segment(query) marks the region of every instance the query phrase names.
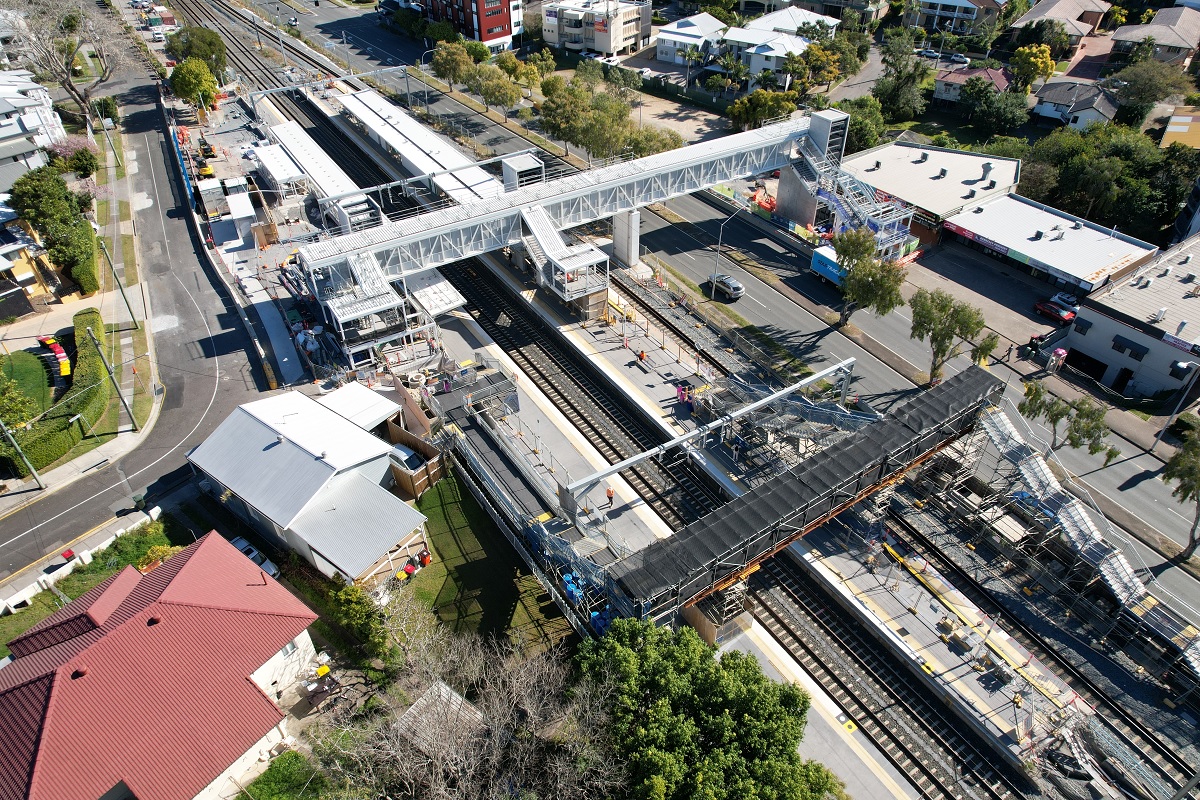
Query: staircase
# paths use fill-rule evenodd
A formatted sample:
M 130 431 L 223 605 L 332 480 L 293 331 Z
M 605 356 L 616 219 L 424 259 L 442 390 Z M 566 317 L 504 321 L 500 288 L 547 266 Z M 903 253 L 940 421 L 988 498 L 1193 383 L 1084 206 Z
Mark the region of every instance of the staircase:
M 805 161 L 815 178 L 815 194 L 829 204 L 842 227 L 868 227 L 876 233 L 880 250 L 884 252 L 901 244 L 909 237 L 908 224 L 913 212 L 893 201 L 879 202 L 872 188 L 854 176 L 842 170 L 838 164 L 819 151 L 807 137 L 802 142 L 800 148 Z

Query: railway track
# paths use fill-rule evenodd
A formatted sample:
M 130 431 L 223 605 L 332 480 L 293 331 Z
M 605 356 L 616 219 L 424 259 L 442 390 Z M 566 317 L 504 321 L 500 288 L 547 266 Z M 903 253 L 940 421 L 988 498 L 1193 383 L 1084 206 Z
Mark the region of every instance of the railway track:
M 1067 659 L 1059 657 L 1055 648 L 1023 621 L 1007 612 L 970 573 L 944 554 L 931 537 L 894 509 L 889 509 L 890 517 L 901 529 L 910 542 L 919 546 L 921 554 L 937 569 L 952 580 L 957 588 L 984 612 L 1001 623 L 1011 636 L 1080 695 L 1081 699 L 1097 710 L 1096 719 L 1120 741 L 1134 752 L 1141 754 L 1154 772 L 1174 790 L 1180 789 L 1195 772 L 1195 767 L 1182 757 L 1171 744 L 1162 740 L 1153 730 L 1138 719 L 1121 703 L 1112 698 L 1105 690 Z
M 609 463 L 616 463 L 665 442 L 667 438 L 640 417 L 640 413 L 613 399 L 614 392 L 590 366 L 552 346 L 553 333 L 524 304 L 512 299 L 495 281 L 482 280 L 474 261 L 441 268 L 444 274 L 468 300 L 470 313 L 540 389 L 589 440 Z M 675 531 L 711 511 L 725 501 L 693 472 L 683 451 L 669 453 L 660 463 L 652 459 L 620 473 L 637 492 Z
M 784 554 L 764 562 L 762 570 L 749 579 L 749 593 L 755 602 L 753 614 L 813 678 L 820 683 L 847 716 L 927 800 L 1015 800 L 1029 796 L 1017 778 L 992 765 L 996 758 L 944 705 L 929 698 L 900 663 L 831 600 L 816 591 L 811 580 Z

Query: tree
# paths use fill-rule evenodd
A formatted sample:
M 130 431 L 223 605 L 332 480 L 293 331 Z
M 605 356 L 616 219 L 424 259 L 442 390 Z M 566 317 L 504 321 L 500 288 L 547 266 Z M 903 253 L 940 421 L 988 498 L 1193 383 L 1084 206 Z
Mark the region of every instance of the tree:
M 1136 43 L 1130 51 L 1126 60 L 1128 65 L 1132 65 L 1144 62 L 1153 59 L 1157 46 L 1154 37 L 1148 36 L 1141 41 Z
M 66 162 L 66 166 L 81 178 L 87 178 L 92 176 L 100 167 L 100 162 L 95 150 L 88 148 L 81 148 L 71 155 Z
M 703 63 L 705 59 L 705 55 L 696 45 L 691 45 L 684 51 L 683 56 L 686 65 L 685 78 L 685 87 L 690 86 L 690 75 L 693 65 L 699 63 Z
M 1048 46 L 1044 44 L 1035 44 L 1020 47 L 1015 51 L 1009 65 L 1011 71 L 1014 77 L 1014 84 L 1027 92 L 1037 78 L 1047 79 L 1052 76 L 1056 65 Z
M 16 180 L 10 190 L 10 206 L 23 219 L 41 233 L 49 222 L 69 219 L 78 214 L 79 210 L 63 178 L 53 166 L 45 166 L 29 171 Z
M 767 91 L 771 91 L 777 88 L 779 83 L 778 78 L 772 70 L 765 68 L 752 78 L 752 83 L 756 88 Z
M 1070 38 L 1062 21 L 1048 18 L 1044 18 L 1026 26 L 1018 32 L 1016 41 L 1017 47 L 1032 45 L 1044 45 L 1048 47 L 1052 57 L 1057 59 L 1066 55 L 1070 49 Z
M 735 650 L 719 656 L 688 626 L 675 631 L 638 620 L 621 619 L 601 638 L 580 644 L 578 662 L 585 680 L 610 685 L 611 733 L 618 754 L 628 762 L 627 796 L 665 800 L 705 797 L 715 800 L 786 798 L 816 800 L 841 790 L 840 782 L 823 766 L 802 760 L 797 752 L 811 701 L 797 685 L 771 682 L 753 657 Z
M 581 61 L 576 68 L 571 82 L 585 86 L 590 91 L 594 91 L 604 80 L 603 66 L 598 60 L 594 59 Z
M 441 20 L 427 24 L 424 35 L 433 41 L 439 43 L 456 44 L 460 43 L 461 36 L 450 21 L 446 20 Z
M 527 58 L 527 63 L 531 64 L 536 67 L 540 76 L 543 78 L 552 74 L 557 67 L 556 60 L 552 52 L 549 48 L 543 48 L 540 52 L 532 54 Z
M 1071 406 L 1064 401 L 1052 395 L 1040 381 L 1031 381 L 1024 384 L 1024 398 L 1018 405 L 1018 412 L 1030 420 L 1043 420 L 1050 429 L 1052 436 L 1049 450 L 1056 450 L 1063 445 L 1059 441 L 1059 426 L 1071 414 Z
M 517 104 L 522 95 L 521 89 L 512 79 L 500 72 L 489 77 L 481 86 L 479 94 L 488 106 L 495 106 L 501 109 L 507 122 L 509 109 Z
M 981 107 L 977 110 L 976 125 L 989 135 L 1006 134 L 1028 121 L 1029 110 L 1025 94 L 1020 93 L 1002 92 L 992 92 Z
M 809 91 L 811 84 L 809 77 L 811 70 L 802 53 L 789 53 L 785 56 L 781 69 L 787 79 L 784 86 L 785 90 L 796 92 L 800 96 L 804 95 Z
M 418 39 L 427 37 L 429 24 L 421 13 L 412 8 L 399 8 L 392 14 L 392 23 L 411 38 Z
M 795 94 L 788 92 L 776 92 L 759 89 L 738 99 L 730 105 L 727 112 L 731 120 L 739 130 L 747 130 L 761 126 L 765 121 L 789 115 L 796 110 Z
M 164 51 L 176 62 L 183 62 L 190 58 L 197 58 L 205 62 L 214 76 L 224 76 L 226 68 L 226 45 L 221 36 L 211 29 L 199 27 L 185 27 L 167 37 Z
M 474 63 L 481 64 L 488 61 L 491 57 L 491 51 L 485 43 L 476 40 L 463 38 L 460 42 Z
M 728 88 L 732 82 L 729 78 L 727 74 L 713 74 L 704 82 L 704 88 L 708 91 L 712 93 L 714 101 L 719 94 L 723 94 Z
M 932 356 L 929 378 L 931 386 L 940 379 L 943 366 L 951 359 L 967 351 L 965 346 L 983 331 L 985 322 L 982 312 L 969 304 L 955 299 L 951 294 L 939 289 L 932 292 L 921 287 L 909 301 L 912 312 L 911 338 L 929 342 Z M 993 333 L 970 348 L 971 358 L 976 361 L 986 357 L 996 346 L 998 340 Z
M 899 290 L 904 278 L 903 270 L 899 274 L 899 282 L 889 282 L 888 286 L 873 287 L 873 280 L 880 278 L 878 261 L 876 257 L 877 243 L 874 233 L 866 226 L 848 230 L 834 237 L 832 241 L 839 270 L 842 276 L 841 287 L 843 294 L 843 302 L 838 325 L 844 326 L 858 307 L 869 307 L 877 294 L 885 309 L 875 313 L 884 315 L 903 303 Z
M 636 95 L 640 93 L 642 86 L 642 79 L 639 72 L 624 68 L 614 66 L 609 68 L 605 77 L 605 83 L 607 91 L 623 101 L 631 104 Z
M 16 428 L 22 426 L 33 418 L 38 412 L 38 406 L 33 400 L 22 392 L 17 382 L 4 375 L 0 375 L 0 418 L 9 428 Z
M 1185 436 L 1182 444 L 1168 461 L 1163 472 L 1163 482 L 1176 483 L 1171 495 L 1181 503 L 1194 502 L 1196 506 L 1192 525 L 1189 531 L 1188 540 L 1180 556 L 1183 560 L 1190 559 L 1197 549 L 1200 526 L 1200 441 L 1192 431 Z
M 114 72 L 128 61 L 129 41 L 116 16 L 85 0 L 25 0 L 19 4 L 23 18 L 8 49 L 15 54 L 34 72 L 59 85 L 78 107 L 81 114 L 88 115 L 92 93 L 111 78 Z M 95 78 L 86 83 L 75 83 L 73 67 L 84 51 L 94 54 L 93 61 L 99 68 Z
M 464 46 L 458 42 L 442 42 L 437 45 L 431 60 L 431 66 L 435 75 L 447 81 L 452 89 L 456 83 L 463 83 L 473 66 L 474 62 Z
M 810 81 L 814 84 L 823 84 L 830 85 L 838 76 L 839 72 L 838 57 L 833 51 L 818 44 L 812 44 L 801 55 L 810 68 Z
M 988 102 L 997 91 L 995 84 L 980 75 L 975 75 L 965 81 L 959 95 L 959 105 L 969 119 L 973 118 Z
M 1107 29 L 1114 29 L 1125 24 L 1128 17 L 1127 10 L 1119 5 L 1113 5 L 1106 14 L 1104 20 L 1104 27 Z
M 521 62 L 517 59 L 516 55 L 510 50 L 504 50 L 497 56 L 495 65 L 511 78 L 515 78 L 521 66 Z
M 172 91 L 179 97 L 196 105 L 208 106 L 215 98 L 218 87 L 216 80 L 209 69 L 205 61 L 197 58 L 191 58 L 176 66 L 172 71 L 169 78 Z
M 883 74 L 872 89 L 872 94 L 880 103 L 885 116 L 895 121 L 905 121 L 916 118 L 924 111 L 926 101 L 920 86 L 930 73 L 930 67 L 913 52 L 913 38 L 911 32 L 901 29 L 891 29 L 897 33 L 888 32 L 882 51 Z
M 1194 83 L 1176 67 L 1153 59 L 1128 66 L 1112 76 L 1113 85 L 1120 86 L 1116 93 L 1121 103 L 1150 106 L 1173 95 L 1191 92 L 1195 89 Z
M 1140 21 L 1140 24 L 1145 25 L 1152 23 L 1157 11 L 1153 9 L 1145 9 L 1142 14 Z
M 850 115 L 845 151 L 846 155 L 876 146 L 886 129 L 881 103 L 872 95 L 865 95 L 858 98 L 838 102 L 835 107 Z
M 630 132 L 626 145 L 634 159 L 682 147 L 684 143 L 681 135 L 675 130 L 646 125 L 637 127 Z

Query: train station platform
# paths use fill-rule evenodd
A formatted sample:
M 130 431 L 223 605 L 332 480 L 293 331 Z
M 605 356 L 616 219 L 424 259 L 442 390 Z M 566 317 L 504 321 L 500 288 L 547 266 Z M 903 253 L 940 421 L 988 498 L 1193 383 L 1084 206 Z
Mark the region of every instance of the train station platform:
M 885 526 L 859 527 L 852 518 L 826 524 L 791 547 L 789 554 L 811 574 L 832 589 L 842 606 L 863 622 L 876 638 L 888 645 L 916 677 L 945 700 L 953 710 L 1016 768 L 1031 757 L 1032 749 L 1093 710 L 1069 686 L 977 608 Z
M 481 426 L 464 413 L 455 413 L 454 401 L 447 397 L 455 392 L 433 395 L 449 418 L 453 419 L 488 462 L 496 466 L 494 476 L 517 498 L 523 498 L 530 514 L 551 513 L 557 506 L 550 498 L 557 498 L 558 487 L 607 467 L 609 463 L 559 409 L 525 377 L 518 377 L 513 388 L 515 402 L 505 399 L 506 407 L 492 414 L 493 427 Z M 601 547 L 594 547 L 596 563 L 607 563 L 620 555 L 622 550 L 635 550 L 673 533 L 665 523 L 618 474 L 595 489 L 581 502 L 600 513 L 589 518 L 600 519 L 601 531 L 581 531 L 583 538 L 595 533 L 595 541 L 613 549 L 607 556 Z M 455 363 L 477 360 L 481 354 L 504 364 L 511 373 L 520 375 L 520 370 L 467 313 L 459 311 L 449 313 L 440 326 L 442 347 Z M 612 506 L 608 505 L 604 489 L 610 485 L 614 491 Z

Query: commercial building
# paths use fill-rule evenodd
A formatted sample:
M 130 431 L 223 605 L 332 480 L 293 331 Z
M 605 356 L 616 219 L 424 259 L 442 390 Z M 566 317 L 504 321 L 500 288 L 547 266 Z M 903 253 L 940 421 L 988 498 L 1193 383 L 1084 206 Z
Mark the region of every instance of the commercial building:
M 543 39 L 549 45 L 577 53 L 596 52 L 608 55 L 621 55 L 634 53 L 650 44 L 651 32 L 651 4 L 649 0 L 562 0 L 542 4 Z
M 1200 179 L 1194 184 L 1187 200 L 1176 220 L 1173 227 L 1172 240 L 1173 244 L 1187 239 L 1200 232 Z
M 285 714 L 277 702 L 283 690 L 293 685 L 315 656 L 307 629 L 317 615 L 218 534 L 211 532 L 144 575 L 129 566 L 9 642 L 14 661 L 0 670 L 0 800 L 213 800 L 238 793 L 239 785 L 263 770 L 272 751 L 288 737 Z
M 925 242 L 935 238 L 944 219 L 957 214 L 969 205 L 1013 192 L 1020 178 L 1020 160 L 964 151 L 940 148 L 906 142 L 893 142 L 847 156 L 842 161 L 841 168 L 874 189 L 877 199 L 895 199 L 914 209 L 914 233 Z
M 1157 10 L 1150 24 L 1122 25 L 1112 35 L 1114 57 L 1118 60 L 1132 52 L 1137 45 L 1148 40 L 1153 40 L 1152 58 L 1187 70 L 1200 42 L 1200 10 L 1178 5 Z
M 457 31 L 466 37 L 485 43 L 494 54 L 512 48 L 513 36 L 522 32 L 523 8 L 519 0 L 430 0 L 429 11 L 433 20 L 451 22 Z
M 1085 297 L 1063 345 L 1069 351 L 1065 363 L 1128 397 L 1146 397 L 1165 390 L 1176 390 L 1188 383 L 1200 364 L 1200 264 L 1200 237 L 1192 236 L 1136 270 Z
M 1068 81 L 1059 81 L 1045 84 L 1036 93 L 1036 103 L 1031 113 L 1037 117 L 1067 126 L 1076 130 L 1083 130 L 1094 123 L 1104 124 L 1112 121 L 1116 115 L 1118 103 L 1116 96 L 1106 88 L 1091 83 Z
M 961 212 L 944 220 L 943 227 L 947 235 L 1014 268 L 1046 281 L 1056 287 L 1084 293 L 1093 291 L 1113 281 L 1119 281 L 1152 260 L 1158 251 L 1155 246 L 1128 236 L 1115 229 L 1105 228 L 1070 214 L 1014 194 L 995 197 L 971 204 Z
M 340 397 L 328 406 L 300 392 L 287 392 L 239 406 L 205 441 L 188 454 L 188 460 L 207 483 L 207 489 L 275 546 L 293 550 L 325 575 L 370 585 L 389 577 L 424 548 L 424 516 L 388 490 L 396 483 L 392 463 L 408 461 L 412 453 L 372 434 L 343 415 L 363 421 L 360 412 L 347 410 L 362 405 L 362 413 L 378 426 L 378 400 L 366 406 L 354 396 L 344 401 L 338 393 L 358 391 L 347 385 L 332 394 Z M 394 416 L 400 408 L 392 404 L 385 416 Z

